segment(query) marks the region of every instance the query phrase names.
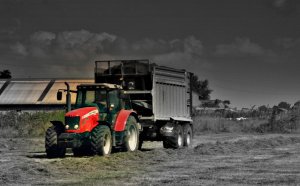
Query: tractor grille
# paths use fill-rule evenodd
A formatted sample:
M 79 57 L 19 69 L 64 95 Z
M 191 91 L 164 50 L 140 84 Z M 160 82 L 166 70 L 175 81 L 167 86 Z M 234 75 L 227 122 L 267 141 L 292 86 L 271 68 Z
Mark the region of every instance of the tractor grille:
M 80 117 L 78 116 L 74 116 L 76 117 L 65 117 L 65 125 L 69 125 L 69 130 L 74 130 L 75 129 L 75 125 L 79 125 Z

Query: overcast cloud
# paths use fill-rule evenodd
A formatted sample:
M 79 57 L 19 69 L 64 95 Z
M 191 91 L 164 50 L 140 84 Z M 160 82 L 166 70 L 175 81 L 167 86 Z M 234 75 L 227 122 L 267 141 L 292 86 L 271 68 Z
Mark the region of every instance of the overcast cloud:
M 76 30 L 74 31 L 64 31 L 55 33 L 47 31 L 38 31 L 31 34 L 21 41 L 16 41 L 10 44 L 10 50 L 16 55 L 15 57 L 24 62 L 31 69 L 33 78 L 36 70 L 39 77 L 43 70 L 42 77 L 53 77 L 60 73 L 61 78 L 65 75 L 69 77 L 90 77 L 93 72 L 93 61 L 98 60 L 131 59 L 150 59 L 151 61 L 161 65 L 167 65 L 172 64 L 172 67 L 179 68 L 183 68 L 183 64 L 187 70 L 194 71 L 198 69 L 207 70 L 214 68 L 215 64 L 214 60 L 210 59 L 210 56 L 225 57 L 238 57 L 251 59 L 251 56 L 261 63 L 280 62 L 282 56 L 280 56 L 271 49 L 265 48 L 258 43 L 253 42 L 249 37 L 236 37 L 232 42 L 216 44 L 214 51 L 210 51 L 205 48 L 200 39 L 193 36 L 188 36 L 182 39 L 175 38 L 170 40 L 145 38 L 137 41 L 129 41 L 128 39 L 112 34 L 104 32 L 100 33 L 94 33 L 87 30 Z M 291 38 L 283 38 L 275 41 L 278 46 L 286 48 L 295 47 L 299 41 Z
M 19 41 L 11 45 L 12 52 L 22 57 L 22 60 L 26 60 L 29 66 L 31 61 L 37 62 L 45 65 L 48 74 L 53 74 L 56 72 L 48 72 L 52 69 L 46 66 L 56 66 L 52 71 L 57 71 L 60 65 L 63 64 L 62 69 L 67 68 L 68 70 L 68 75 L 81 76 L 88 73 L 92 74 L 91 69 L 93 68 L 86 68 L 86 66 L 92 66 L 92 62 L 95 60 L 112 59 L 150 59 L 159 64 L 166 65 L 171 63 L 178 67 L 182 66 L 182 62 L 188 65 L 196 64 L 201 67 L 202 60 L 204 65 L 204 59 L 202 59 L 204 48 L 200 40 L 193 36 L 189 36 L 183 39 L 162 40 L 162 39 L 157 40 L 146 38 L 135 42 L 131 42 L 125 39 L 115 35 L 103 32 L 104 33 L 93 33 L 86 30 L 81 30 L 77 31 L 67 31 L 55 33 L 44 31 L 39 31 L 32 34 L 22 43 Z M 82 68 L 88 72 L 77 74 Z

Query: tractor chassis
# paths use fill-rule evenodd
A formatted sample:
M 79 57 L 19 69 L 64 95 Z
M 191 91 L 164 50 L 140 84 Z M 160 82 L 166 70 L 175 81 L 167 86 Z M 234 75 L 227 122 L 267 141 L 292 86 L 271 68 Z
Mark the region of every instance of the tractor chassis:
M 77 134 L 79 133 L 61 133 L 58 137 L 58 145 L 59 147 L 70 148 L 79 148 L 85 146 L 89 146 L 90 144 L 90 133 L 88 132 L 84 132 L 86 133 Z

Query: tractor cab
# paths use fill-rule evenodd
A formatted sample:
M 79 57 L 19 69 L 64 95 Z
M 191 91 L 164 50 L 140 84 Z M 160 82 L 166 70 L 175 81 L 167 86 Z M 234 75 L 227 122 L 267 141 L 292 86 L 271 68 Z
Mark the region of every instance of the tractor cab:
M 122 110 L 130 110 L 131 108 L 130 100 L 128 96 L 124 94 L 121 86 L 113 84 L 101 83 L 96 84 L 82 84 L 77 86 L 77 92 L 76 102 L 71 111 L 67 112 L 65 116 L 65 120 L 66 130 L 69 132 L 76 132 L 82 133 L 87 131 L 91 131 L 98 123 L 110 126 L 114 121 L 118 113 Z
M 76 102 L 74 106 L 74 109 L 78 109 L 86 107 L 96 107 L 101 115 L 104 116 L 99 118 L 102 121 L 106 119 L 108 115 L 114 115 L 122 109 L 128 110 L 131 109 L 131 105 L 128 96 L 124 95 L 123 91 L 121 86 L 112 84 L 102 83 L 98 83 L 100 84 L 85 84 L 77 86 L 77 93 Z

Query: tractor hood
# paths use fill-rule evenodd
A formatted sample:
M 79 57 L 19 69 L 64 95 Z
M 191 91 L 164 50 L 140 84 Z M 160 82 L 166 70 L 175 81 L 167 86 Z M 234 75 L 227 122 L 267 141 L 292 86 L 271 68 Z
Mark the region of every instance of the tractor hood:
M 74 132 L 78 133 L 89 132 L 98 124 L 99 118 L 99 112 L 97 107 L 86 107 L 82 108 L 76 109 L 66 113 L 65 116 L 65 123 L 66 131 L 69 132 Z
M 91 115 L 94 115 L 99 113 L 98 109 L 95 107 L 83 107 L 85 108 L 81 108 L 73 110 L 69 112 L 67 112 L 65 116 L 68 117 L 66 116 L 70 117 L 74 117 L 78 116 L 82 118 L 80 119 L 83 119 Z

